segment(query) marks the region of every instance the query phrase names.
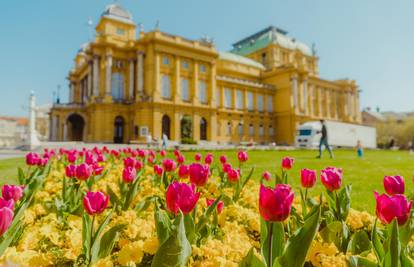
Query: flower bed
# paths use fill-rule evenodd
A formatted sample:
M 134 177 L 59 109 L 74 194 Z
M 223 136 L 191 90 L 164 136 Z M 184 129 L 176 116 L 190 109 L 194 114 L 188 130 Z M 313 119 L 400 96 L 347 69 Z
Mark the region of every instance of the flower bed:
M 230 166 L 225 155 L 215 160 L 211 154 L 196 154 L 194 160 L 187 160 L 179 151 L 175 151 L 173 159 L 167 158 L 167 153 L 132 149 L 110 150 L 104 149 L 45 151 L 43 155 L 29 153 L 26 158 L 28 168 L 19 170 L 19 185 L 4 185 L 0 202 L 0 266 L 258 266 L 412 266 L 413 246 L 411 239 L 414 227 L 411 212 L 411 203 L 404 195 L 404 179 L 398 176 L 384 177 L 384 187 L 387 194 L 374 193 L 377 201 L 376 217 L 351 208 L 351 186 L 341 184 L 347 179 L 340 168 L 328 167 L 320 172 L 320 180 L 327 190 L 321 195 L 312 195 L 312 188 L 319 179 L 316 171 L 308 169 L 301 170 L 301 188 L 293 190 L 289 185 L 294 158 L 284 158 L 277 173 L 268 171 L 253 179 L 254 167 L 249 165 L 247 152 L 238 151 L 238 167 Z

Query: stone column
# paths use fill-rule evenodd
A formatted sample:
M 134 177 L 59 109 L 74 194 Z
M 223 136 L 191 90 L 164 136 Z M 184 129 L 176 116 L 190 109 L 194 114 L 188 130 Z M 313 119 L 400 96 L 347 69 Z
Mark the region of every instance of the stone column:
M 159 101 L 161 95 L 161 91 L 160 72 L 160 56 L 157 52 L 157 54 L 155 54 L 154 73 L 154 83 L 153 100 L 155 101 Z
M 35 96 L 33 91 L 32 91 L 29 98 L 29 124 L 28 143 L 29 148 L 32 149 L 40 145 L 40 142 L 37 136 L 37 133 L 35 128 L 36 124 L 36 115 L 35 111 L 36 107 L 35 102 Z
M 310 84 L 309 83 L 308 89 L 309 87 L 309 99 L 308 103 L 309 109 L 309 114 L 310 116 L 314 116 L 314 109 L 315 111 L 314 102 L 314 85 Z
M 74 89 L 75 91 L 74 83 L 72 82 L 70 82 L 69 91 L 69 103 L 73 103 L 74 101 L 74 92 L 75 94 Z
M 93 94 L 92 83 L 92 65 L 90 61 L 88 64 L 87 85 L 88 89 L 87 92 L 88 92 L 87 94 L 89 100 Z
M 142 51 L 138 51 L 140 52 L 137 52 L 137 73 L 136 77 L 137 81 L 137 89 L 138 95 L 142 95 L 143 94 L 144 80 L 144 68 L 144 54 Z
M 94 55 L 93 60 L 93 95 L 94 97 L 98 97 L 99 95 L 99 80 L 100 82 L 99 73 L 99 57 L 96 55 Z
M 198 94 L 198 76 L 199 66 L 197 62 L 194 62 L 194 66 L 193 81 L 193 85 L 189 88 L 191 88 L 191 93 L 192 101 L 193 105 L 197 105 L 199 103 Z
M 134 60 L 130 59 L 129 62 L 129 83 L 128 98 L 131 100 L 135 99 L 134 98 Z
M 308 87 L 307 80 L 305 77 L 302 82 L 302 93 L 303 111 L 307 116 L 308 112 Z
M 216 74 L 216 70 L 215 63 L 213 63 L 211 64 L 210 73 L 210 77 L 209 86 L 207 86 L 208 94 L 208 102 L 211 108 L 214 108 L 216 105 L 216 93 L 215 95 L 216 87 L 216 78 L 215 80 Z
M 175 59 L 174 78 L 174 82 L 171 89 L 172 91 L 173 102 L 176 103 L 180 101 L 181 99 L 181 84 L 180 65 L 180 58 L 177 56 Z
M 51 128 L 50 126 L 51 130 L 50 137 L 51 141 L 56 141 L 57 126 L 56 124 L 57 120 L 56 119 L 56 115 L 52 115 L 51 118 Z
M 67 122 L 64 122 L 63 127 L 63 141 L 67 141 Z
M 105 95 L 107 96 L 111 96 L 111 87 L 112 83 L 111 79 L 112 73 L 112 55 L 108 54 L 106 58 L 106 72 L 105 89 Z
M 323 96 L 324 98 L 322 88 L 319 87 L 317 88 L 318 92 L 318 116 L 320 117 L 324 117 L 322 104 L 323 102 Z
M 298 109 L 298 79 L 296 75 L 293 75 L 291 78 L 292 90 L 293 104 L 293 108 L 295 112 L 296 113 Z

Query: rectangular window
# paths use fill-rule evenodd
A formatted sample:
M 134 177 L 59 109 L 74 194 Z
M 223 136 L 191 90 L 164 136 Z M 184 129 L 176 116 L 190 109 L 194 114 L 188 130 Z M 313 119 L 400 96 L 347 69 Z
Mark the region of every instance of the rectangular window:
M 264 129 L 263 125 L 260 125 L 259 128 L 259 136 L 264 136 Z
M 254 109 L 254 104 L 253 93 L 251 92 L 247 92 L 247 107 L 249 111 L 253 111 Z
M 220 107 L 221 105 L 221 92 L 219 87 L 216 87 L 216 103 L 217 107 Z
M 267 111 L 270 112 L 268 113 L 273 112 L 273 97 L 271 96 L 267 96 Z
M 171 99 L 171 80 L 169 75 L 163 74 L 161 77 L 161 94 L 162 98 L 169 99 Z
M 199 97 L 200 103 L 206 104 L 207 102 L 207 89 L 206 82 L 201 80 L 200 80 L 198 84 L 199 93 Z
M 250 124 L 249 127 L 249 134 L 250 136 L 254 136 L 254 129 L 253 124 Z
M 259 94 L 257 94 L 257 108 L 259 112 L 263 112 L 264 108 L 263 110 L 263 95 Z
M 269 127 L 269 136 L 274 136 L 274 130 L 271 124 Z
M 187 61 L 183 61 L 182 64 L 182 68 L 186 70 L 190 69 L 189 68 L 189 62 Z
M 181 97 L 183 101 L 187 101 L 191 100 L 189 98 L 189 80 L 185 78 L 181 78 Z
M 239 90 L 236 90 L 236 108 L 239 109 L 243 109 L 244 107 L 243 95 L 243 91 Z
M 125 34 L 125 30 L 120 28 L 117 28 L 116 32 L 118 36 L 119 35 L 121 36 Z
M 206 71 L 206 66 L 204 64 L 200 64 L 200 72 L 205 73 Z
M 168 56 L 164 56 L 162 60 L 163 64 L 165 65 L 169 65 L 170 63 L 169 57 Z
M 225 88 L 224 91 L 225 96 L 224 103 L 224 107 L 227 108 L 232 108 L 232 93 L 231 89 L 227 88 Z

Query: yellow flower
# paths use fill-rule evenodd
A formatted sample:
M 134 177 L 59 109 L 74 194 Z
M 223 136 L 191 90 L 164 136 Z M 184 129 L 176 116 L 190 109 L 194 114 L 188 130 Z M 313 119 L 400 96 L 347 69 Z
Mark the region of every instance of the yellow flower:
M 107 257 L 99 260 L 99 261 L 92 265 L 94 267 L 112 267 L 114 266 L 110 256 Z
M 153 255 L 157 252 L 159 246 L 159 242 L 157 237 L 151 237 L 153 238 L 146 239 L 146 240 L 143 245 L 143 251 L 148 254 Z
M 118 262 L 122 265 L 127 265 L 133 263 L 140 263 L 144 254 L 143 251 L 143 242 L 141 241 L 136 241 L 125 246 L 119 251 L 118 256 Z

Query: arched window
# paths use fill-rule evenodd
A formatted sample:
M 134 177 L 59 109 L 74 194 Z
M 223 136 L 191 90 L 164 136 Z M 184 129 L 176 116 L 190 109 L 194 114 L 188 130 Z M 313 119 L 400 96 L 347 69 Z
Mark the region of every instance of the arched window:
M 231 122 L 228 122 L 227 125 L 227 135 L 230 136 L 232 135 L 232 127 Z
M 162 135 L 166 134 L 165 135 L 169 138 L 167 139 L 170 139 L 170 119 L 168 115 L 163 115 L 162 120 Z
M 169 99 L 171 99 L 171 80 L 169 75 L 163 74 L 161 80 L 161 94 L 162 98 Z
M 112 86 L 112 96 L 113 100 L 122 100 L 124 97 L 124 77 L 122 73 L 116 72 L 114 73 L 112 73 L 112 80 L 111 78 Z
M 205 118 L 201 118 L 200 123 L 200 140 L 207 140 L 207 120 Z
M 114 143 L 123 143 L 124 141 L 124 135 L 125 121 L 122 116 L 118 116 L 115 118 L 114 125 Z
M 244 132 L 243 134 L 244 131 L 243 130 L 243 124 L 240 122 L 238 125 L 238 132 L 239 136 L 243 136 Z
M 259 128 L 259 136 L 264 136 L 264 129 L 263 125 L 260 125 Z
M 253 124 L 249 124 L 249 134 L 250 136 L 254 136 L 254 129 Z
M 274 136 L 274 130 L 272 126 L 273 125 L 269 125 L 269 136 Z

